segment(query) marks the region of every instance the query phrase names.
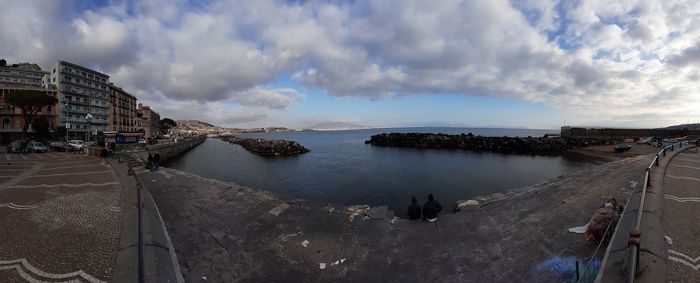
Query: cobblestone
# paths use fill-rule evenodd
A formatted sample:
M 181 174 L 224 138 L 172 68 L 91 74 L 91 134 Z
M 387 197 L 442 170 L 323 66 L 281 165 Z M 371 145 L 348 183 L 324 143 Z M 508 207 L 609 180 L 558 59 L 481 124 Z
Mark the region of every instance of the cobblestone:
M 120 234 L 121 213 L 119 209 L 120 198 L 115 175 L 109 166 L 102 165 L 99 159 L 66 153 L 21 155 L 5 154 L 0 160 L 6 161 L 0 165 L 0 176 L 13 176 L 9 178 L 0 178 L 0 228 L 0 266 L 0 282 L 38 281 L 57 282 L 77 281 L 82 282 L 101 282 L 110 280 Z

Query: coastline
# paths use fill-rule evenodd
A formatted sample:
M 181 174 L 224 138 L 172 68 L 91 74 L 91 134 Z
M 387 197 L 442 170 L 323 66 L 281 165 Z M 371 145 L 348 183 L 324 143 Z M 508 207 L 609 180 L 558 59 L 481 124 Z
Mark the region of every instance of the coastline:
M 581 235 L 568 233 L 567 228 L 584 224 L 604 201 L 612 197 L 624 202 L 632 190 L 628 185 L 639 180 L 650 156 L 638 156 L 598 165 L 536 184 L 479 198 L 479 205 L 466 207 L 458 213 L 441 213 L 439 228 L 419 221 L 393 220 L 393 211 L 380 219 L 358 219 L 348 222 L 347 209 L 332 204 L 333 211 L 329 212 L 328 204 L 297 199 L 284 199 L 270 192 L 244 187 L 231 183 L 205 178 L 179 170 L 165 169 L 156 173 L 142 172 L 148 188 L 161 211 L 171 234 L 186 281 L 199 281 L 203 277 L 224 280 L 235 278 L 253 280 L 306 280 L 310 281 L 359 280 L 379 281 L 390 278 L 397 280 L 438 279 L 453 281 L 481 279 L 485 280 L 521 278 L 526 274 L 538 280 L 559 280 L 562 275 L 537 269 L 552 256 L 573 256 L 583 258 L 590 255 L 593 248 L 586 244 Z M 441 266 L 426 266 L 420 263 L 426 259 L 440 260 Z M 345 257 L 349 262 L 333 266 L 329 264 Z M 304 240 L 310 241 L 310 248 L 299 244 Z M 328 264 L 324 270 L 319 268 L 320 263 Z M 447 212 L 451 206 L 444 204 Z

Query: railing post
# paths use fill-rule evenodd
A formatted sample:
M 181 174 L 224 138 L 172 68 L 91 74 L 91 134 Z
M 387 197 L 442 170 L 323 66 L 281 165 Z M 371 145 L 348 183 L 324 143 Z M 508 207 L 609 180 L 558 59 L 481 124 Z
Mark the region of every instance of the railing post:
M 659 166 L 659 154 L 656 154 L 655 162 L 655 166 Z
M 664 150 L 666 149 L 662 150 L 663 154 L 663 156 L 666 156 L 666 150 Z
M 675 144 L 672 144 L 671 147 L 671 151 L 675 151 Z

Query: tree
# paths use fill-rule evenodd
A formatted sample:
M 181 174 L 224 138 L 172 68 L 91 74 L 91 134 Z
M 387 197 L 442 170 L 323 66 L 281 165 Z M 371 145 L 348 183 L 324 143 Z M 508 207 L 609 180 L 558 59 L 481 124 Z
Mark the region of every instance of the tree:
M 21 90 L 6 94 L 4 99 L 6 103 L 12 105 L 21 110 L 24 123 L 22 130 L 22 138 L 26 138 L 29 123 L 34 120 L 40 110 L 46 106 L 53 105 L 57 102 L 56 98 L 47 94 L 43 91 L 37 90 Z
M 175 127 L 177 127 L 177 123 L 173 120 L 169 118 L 165 118 L 159 121 L 159 123 L 161 128 L 161 132 L 164 133 L 166 133 L 171 129 Z
M 35 133 L 37 138 L 42 138 L 40 139 L 48 138 L 50 134 L 50 123 L 46 117 L 42 116 L 36 116 L 32 121 L 32 129 L 33 129 Z

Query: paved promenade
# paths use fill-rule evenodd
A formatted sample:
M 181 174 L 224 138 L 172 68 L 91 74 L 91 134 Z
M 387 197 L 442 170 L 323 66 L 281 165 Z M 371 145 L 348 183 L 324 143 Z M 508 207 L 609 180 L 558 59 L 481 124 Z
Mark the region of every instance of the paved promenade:
M 164 168 L 155 173 L 137 169 L 137 174 L 151 193 L 161 212 L 174 246 L 186 282 L 443 282 L 563 282 L 572 278 L 576 260 L 583 262 L 592 254 L 595 247 L 587 244 L 581 234 L 568 233 L 567 229 L 585 224 L 603 203 L 613 196 L 623 203 L 643 176 L 645 168 L 651 160 L 651 156 L 641 156 L 608 163 L 540 184 L 494 195 L 477 206 L 468 207 L 457 213 L 449 213 L 451 204 L 443 203 L 447 211 L 441 214 L 438 227 L 431 223 L 401 219 L 394 221 L 391 211 L 379 219 L 367 219 L 361 214 L 351 219 L 342 205 L 311 203 L 300 200 L 283 199 L 268 192 L 204 178 L 181 171 Z
M 666 234 L 673 241 L 668 250 L 668 282 L 700 282 L 700 233 L 700 153 L 696 153 L 696 149 L 689 149 L 677 155 L 668 165 L 664 178 L 665 197 L 664 208 L 664 220 Z
M 120 198 L 116 178 L 111 168 L 101 164 L 100 159 L 67 153 L 43 153 L 24 156 L 16 154 L 0 154 L 0 240 L 0 282 L 101 282 L 110 280 L 120 237 Z

